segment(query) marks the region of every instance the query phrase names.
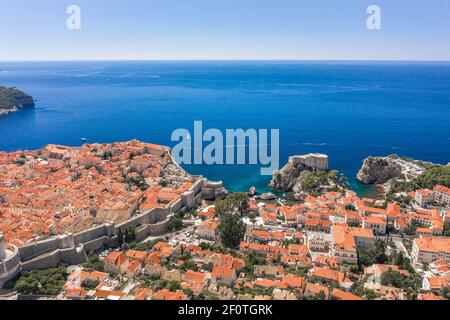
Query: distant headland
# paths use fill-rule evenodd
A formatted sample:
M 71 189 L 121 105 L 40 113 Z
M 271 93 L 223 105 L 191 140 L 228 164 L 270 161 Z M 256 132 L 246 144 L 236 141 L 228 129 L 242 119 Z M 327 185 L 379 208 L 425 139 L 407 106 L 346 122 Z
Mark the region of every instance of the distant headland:
M 15 88 L 9 88 L 4 86 L 0 86 L 0 117 L 11 113 L 16 112 L 25 107 L 34 107 L 35 103 L 34 99 L 30 96 L 19 90 Z

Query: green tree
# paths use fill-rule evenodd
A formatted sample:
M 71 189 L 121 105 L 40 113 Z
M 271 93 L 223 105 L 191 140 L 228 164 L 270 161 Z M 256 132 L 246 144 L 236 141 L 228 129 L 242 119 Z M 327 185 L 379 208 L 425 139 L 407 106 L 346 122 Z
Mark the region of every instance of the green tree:
M 123 247 L 122 246 L 124 243 L 124 236 L 122 231 L 121 230 L 121 229 L 118 230 L 117 239 L 117 243 L 119 247 Z
M 99 284 L 99 282 L 98 280 L 86 279 L 81 283 L 81 287 L 85 288 L 86 289 L 91 290 L 95 289 Z
M 67 266 L 61 265 L 56 268 L 51 268 L 43 270 L 34 270 L 30 272 L 24 272 L 20 274 L 18 278 L 15 282 L 13 288 L 20 293 L 25 294 L 31 294 L 54 295 L 58 294 L 65 282 L 66 282 L 67 276 L 66 270 Z
M 131 243 L 135 241 L 136 239 L 136 232 L 135 228 L 129 227 L 129 228 L 125 230 L 125 232 L 124 239 L 125 243 Z
M 186 288 L 188 289 L 183 289 L 184 294 L 190 299 L 194 297 L 194 293 L 192 289 Z
M 130 240 L 132 240 L 129 242 L 132 242 L 136 240 L 137 236 L 136 238 L 136 230 L 137 229 L 130 227 L 130 233 L 129 231 L 130 236 Z
M 100 259 L 97 253 L 93 251 L 90 251 L 88 255 L 88 261 L 84 264 L 84 268 L 88 270 L 94 270 L 102 272 L 104 271 L 104 264 Z
M 241 214 L 241 216 L 248 212 L 249 205 L 248 202 L 248 197 L 245 193 L 239 192 L 233 194 L 222 200 L 219 200 L 215 202 L 216 211 L 219 216 L 221 216 L 227 213 L 233 213 L 237 211 Z
M 252 212 L 248 215 L 248 216 L 253 225 L 256 223 L 256 213 Z
M 170 291 L 175 292 L 175 291 L 180 289 L 181 287 L 179 281 L 173 280 L 175 281 L 170 281 L 167 285 L 167 289 Z
M 240 216 L 232 213 L 227 213 L 223 215 L 219 225 L 220 236 L 222 243 L 225 247 L 232 248 L 237 248 L 244 236 L 245 232 L 245 228 L 244 224 L 241 219 Z
M 238 210 L 238 211 L 241 215 L 242 216 L 248 212 L 249 207 L 248 200 L 248 196 L 244 193 L 240 192 L 238 193 L 234 193 L 231 197 L 233 203 L 237 206 Z
M 445 223 L 443 235 L 445 237 L 450 237 L 450 223 Z
M 183 220 L 178 217 L 172 217 L 168 224 L 168 230 L 172 232 L 175 232 L 180 230 L 183 229 Z
M 376 240 L 374 247 L 368 249 L 358 249 L 358 263 L 360 266 L 368 266 L 375 263 L 386 264 L 389 260 L 389 258 L 386 254 L 386 243 L 382 240 Z
M 215 202 L 215 206 L 217 215 L 221 217 L 222 216 L 228 213 L 234 213 L 236 209 L 236 206 L 234 202 L 230 197 L 229 197 L 222 200 L 219 200 Z
M 375 262 L 380 264 L 384 264 L 388 262 L 388 257 L 386 254 L 386 243 L 382 240 L 376 240 L 375 245 L 375 251 L 374 256 Z
M 440 288 L 440 295 L 445 298 L 445 299 L 450 300 L 450 288 L 447 286 Z

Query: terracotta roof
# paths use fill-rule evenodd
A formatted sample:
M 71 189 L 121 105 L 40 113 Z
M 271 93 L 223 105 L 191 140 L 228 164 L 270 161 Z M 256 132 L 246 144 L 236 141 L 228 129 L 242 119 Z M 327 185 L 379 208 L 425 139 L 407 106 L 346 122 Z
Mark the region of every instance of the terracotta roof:
M 120 257 L 121 253 L 118 251 L 112 251 L 114 252 L 110 252 L 104 259 L 104 260 L 109 262 L 115 264 L 119 257 Z
M 319 292 L 323 292 L 325 296 L 326 297 L 327 297 L 329 293 L 329 289 L 325 286 L 318 284 L 311 283 L 307 283 L 305 290 L 305 294 L 306 293 L 313 295 L 316 295 L 321 293 Z
M 169 290 L 165 289 L 163 289 L 154 294 L 153 297 L 156 300 L 183 300 L 184 298 L 185 297 L 181 294 L 177 292 L 170 292 Z
M 218 265 L 214 266 L 213 270 L 211 274 L 213 276 L 219 278 L 232 279 L 233 277 L 233 271 L 235 271 L 231 268 L 222 266 L 216 266 Z
M 423 238 L 418 238 L 414 239 L 414 242 L 419 249 L 420 251 L 433 252 L 442 252 L 449 253 L 450 251 L 450 238 L 446 238 L 426 237 L 421 237 Z
M 321 278 L 337 282 L 339 283 L 344 281 L 345 275 L 344 273 L 324 267 L 314 267 L 312 271 L 312 275 Z
M 82 298 L 86 297 L 87 293 L 84 288 L 74 288 L 72 289 L 67 289 L 66 294 L 67 297 L 70 298 Z
M 450 279 L 441 277 L 429 277 L 428 280 L 430 287 L 432 290 L 436 290 L 446 286 L 449 286 L 450 284 Z
M 147 258 L 148 254 L 147 252 L 143 251 L 132 250 L 128 250 L 127 252 L 126 250 L 125 256 L 131 259 L 135 259 L 140 261 L 142 262 Z
M 431 294 L 419 294 L 418 297 L 419 300 L 446 300 L 442 297 Z
M 259 278 L 259 279 L 254 280 L 253 284 L 256 286 L 267 287 L 265 288 L 275 287 L 285 289 L 289 288 L 288 287 L 288 286 L 285 282 L 274 280 L 267 279 L 263 279 Z
M 345 291 L 343 291 L 339 289 L 334 289 L 331 294 L 331 297 L 336 299 L 339 300 L 364 300 L 360 297 Z
M 204 282 L 206 276 L 204 273 L 200 272 L 195 272 L 191 270 L 189 270 L 185 272 L 184 276 L 184 280 L 189 282 L 202 283 Z
M 440 185 L 437 186 L 433 189 L 439 191 L 440 191 L 445 193 L 449 195 L 450 195 L 450 188 Z
M 371 216 L 370 217 L 366 217 L 362 220 L 366 223 L 374 224 L 385 225 L 387 224 L 386 220 L 383 219 L 379 217 Z
M 305 284 L 305 280 L 304 278 L 292 275 L 286 275 L 282 277 L 282 282 L 286 283 L 289 287 L 294 288 L 303 288 L 304 284 Z

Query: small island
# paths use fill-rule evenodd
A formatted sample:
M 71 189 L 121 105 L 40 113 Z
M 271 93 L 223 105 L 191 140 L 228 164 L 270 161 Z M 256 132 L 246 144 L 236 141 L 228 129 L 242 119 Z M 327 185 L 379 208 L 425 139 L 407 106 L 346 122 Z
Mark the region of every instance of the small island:
M 8 115 L 8 114 L 19 111 L 21 109 L 27 107 L 34 107 L 35 103 L 32 97 L 19 90 L 15 88 L 9 88 L 4 86 L 0 86 L 0 116 Z

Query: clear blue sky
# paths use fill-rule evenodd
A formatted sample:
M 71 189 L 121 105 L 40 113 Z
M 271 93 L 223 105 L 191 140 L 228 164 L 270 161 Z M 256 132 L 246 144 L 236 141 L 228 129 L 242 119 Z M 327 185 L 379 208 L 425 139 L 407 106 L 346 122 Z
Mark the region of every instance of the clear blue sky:
M 133 59 L 137 60 L 156 59 L 299 59 L 348 60 L 450 60 L 450 0 L 212 0 L 38 0 L 0 0 L 0 60 L 108 60 Z M 66 7 L 72 4 L 80 5 L 82 12 L 82 30 L 70 32 L 66 27 Z M 382 12 L 382 30 L 370 32 L 366 27 L 366 8 L 372 4 L 380 5 Z

